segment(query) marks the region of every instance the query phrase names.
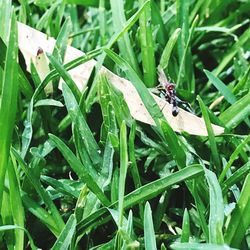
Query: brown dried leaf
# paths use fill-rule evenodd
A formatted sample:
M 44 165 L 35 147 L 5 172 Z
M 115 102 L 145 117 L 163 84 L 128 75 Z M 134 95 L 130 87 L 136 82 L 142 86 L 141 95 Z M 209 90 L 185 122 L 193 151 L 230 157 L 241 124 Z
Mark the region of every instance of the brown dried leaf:
M 19 47 L 24 56 L 27 66 L 27 70 L 30 71 L 30 61 L 35 59 L 39 48 L 46 52 L 52 53 L 55 43 L 55 39 L 49 37 L 45 34 L 34 29 L 24 24 L 18 23 L 19 35 Z M 152 94 L 170 125 L 174 131 L 179 132 L 185 131 L 190 134 L 195 135 L 207 136 L 207 132 L 204 120 L 180 108 L 179 114 L 176 117 L 172 116 L 172 106 L 164 100 L 153 94 Z M 139 95 L 131 82 L 112 73 L 104 67 L 102 67 L 102 71 L 106 74 L 112 84 L 122 92 L 132 115 L 137 120 L 149 124 L 154 125 L 154 122 L 144 105 Z M 91 60 L 69 71 L 70 74 L 80 90 L 84 88 L 94 66 L 95 66 L 96 60 Z M 65 56 L 65 63 L 66 63 L 85 54 L 83 52 L 68 45 Z M 212 125 L 215 136 L 224 133 L 224 128 L 216 125 Z

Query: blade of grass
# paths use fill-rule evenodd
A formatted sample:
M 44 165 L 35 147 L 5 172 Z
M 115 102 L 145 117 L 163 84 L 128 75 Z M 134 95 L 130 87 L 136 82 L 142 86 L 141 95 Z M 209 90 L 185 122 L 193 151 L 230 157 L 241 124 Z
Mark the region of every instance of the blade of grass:
M 175 243 L 171 245 L 171 249 L 178 250 L 211 250 L 211 249 L 216 250 L 237 250 L 239 249 L 228 247 L 230 246 L 224 245 L 209 244 L 199 243 Z
M 217 169 L 221 169 L 221 164 L 219 156 L 217 147 L 213 130 L 211 124 L 207 109 L 205 105 L 199 95 L 197 98 L 202 112 L 208 133 L 208 136 L 212 153 L 212 158 L 213 156 L 214 163 Z
M 97 7 L 98 5 L 98 0 L 83 0 L 85 1 L 79 0 L 66 0 L 66 3 L 70 4 L 74 4 L 78 5 L 87 6 L 85 7 L 90 6 Z
M 107 35 L 107 28 L 106 26 L 107 22 L 106 17 L 105 0 L 100 0 L 99 3 L 99 30 L 101 38 L 101 44 L 102 46 L 106 44 L 108 36 Z
M 237 100 L 235 96 L 234 95 L 224 83 L 211 72 L 207 70 L 204 70 L 205 73 L 208 78 L 217 89 L 225 98 L 230 104 L 232 104 L 236 102 Z
M 231 187 L 238 182 L 240 182 L 250 171 L 250 162 L 248 162 L 245 164 L 236 171 L 226 180 L 222 183 L 222 190 L 224 196 L 230 187 Z
M 191 58 L 190 45 L 193 33 L 196 26 L 198 22 L 198 15 L 197 15 L 194 20 L 191 26 L 189 33 L 188 38 L 185 44 L 185 48 L 183 52 L 183 54 L 181 58 L 180 63 L 178 75 L 176 83 L 176 87 L 177 89 L 180 84 L 180 82 L 182 77 L 185 64 L 187 63 L 191 64 L 192 66 L 192 62 L 188 61 L 187 59 Z M 192 74 L 192 76 L 189 76 L 188 79 L 191 82 L 188 82 L 188 89 L 192 92 L 194 92 L 195 88 L 194 84 L 192 78 L 193 80 L 193 72 L 191 72 Z M 189 67 L 186 67 L 187 69 L 191 67 L 190 66 L 189 64 Z M 184 33 L 183 29 L 182 30 Z
M 30 83 L 29 82 L 22 69 L 18 63 L 18 78 L 20 90 L 24 95 L 25 97 L 30 98 L 31 98 L 33 94 L 33 90 Z M 5 57 L 7 49 L 6 45 L 5 44 L 1 38 L 0 39 L 0 51 L 1 49 L 0 58 L 0 65 L 3 69 L 4 68 L 5 62 Z
M 61 63 L 63 63 L 66 50 L 70 33 L 71 33 L 72 27 L 72 25 L 70 17 L 67 17 L 64 23 L 60 29 L 59 35 L 57 37 L 54 49 L 52 53 L 52 54 L 55 58 L 57 60 Z
M 151 11 L 152 25 L 154 26 L 158 26 L 159 28 L 156 37 L 156 42 L 160 42 L 158 43 L 163 47 L 165 46 L 166 42 L 166 29 L 165 25 L 163 21 L 163 16 L 162 18 L 161 13 L 157 3 L 153 1 L 151 1 Z M 164 2 L 163 0 L 162 2 Z
M 196 182 L 195 185 L 195 186 L 192 194 L 194 198 L 195 202 L 195 204 L 199 217 L 199 222 L 205 237 L 207 243 L 209 240 L 209 231 L 206 219 L 206 212 L 207 210 L 202 199 L 201 200 L 200 192 L 198 192 L 198 186 Z
M 103 82 L 103 83 L 107 85 L 111 103 L 114 110 L 118 125 L 121 126 L 122 121 L 125 120 L 127 125 L 131 126 L 133 120 L 131 116 L 130 111 L 124 97 L 122 93 L 111 84 L 107 77 L 104 77 Z
M 55 179 L 48 176 L 41 175 L 41 180 L 52 187 L 59 192 L 60 192 L 66 195 L 71 196 L 77 199 L 79 196 L 79 191 L 77 190 L 73 187 Z
M 0 36 L 3 40 L 6 44 L 7 43 L 9 35 L 10 27 L 11 23 L 10 23 L 12 11 L 12 1 L 10 0 L 1 0 L 0 3 L 1 14 L 0 17 L 0 24 L 2 28 L 0 32 Z
M 47 25 L 48 27 L 51 21 L 52 17 L 52 16 L 56 9 L 59 5 L 61 2 L 61 0 L 57 0 L 57 1 L 53 3 L 50 7 L 51 8 L 47 8 L 45 12 L 41 18 L 39 20 L 36 25 L 36 29 L 38 30 L 42 30 L 45 26 L 46 29 Z
M 226 230 L 225 233 L 225 242 L 231 246 L 234 247 L 240 248 L 241 244 L 247 229 L 249 228 L 250 222 L 250 215 L 249 211 L 250 207 L 250 174 L 248 174 L 244 182 L 240 195 L 240 197 L 233 212 Z
M 22 196 L 22 200 L 26 209 L 36 217 L 56 236 L 58 236 L 60 233 L 56 227 L 55 224 L 53 216 L 49 213 L 43 208 L 35 201 L 30 198 L 27 193 L 23 193 Z
M 139 21 L 139 25 L 140 29 L 139 32 L 140 38 L 141 52 L 142 60 L 143 72 L 143 76 L 144 82 L 147 87 L 152 87 L 155 85 L 156 75 L 155 59 L 154 50 L 154 43 L 152 34 L 151 19 L 151 5 L 146 5 L 148 6 L 144 8 L 144 10 L 140 16 Z M 147 1 L 145 0 L 139 0 L 139 6 L 143 6 L 143 4 Z
M 222 192 L 218 181 L 216 176 L 212 171 L 205 169 L 205 176 L 207 180 L 209 187 L 210 206 L 209 225 L 209 243 L 219 244 L 220 245 L 224 244 L 224 239 L 222 230 L 223 226 L 224 216 L 224 205 L 223 201 Z
M 144 235 L 145 249 L 148 250 L 157 250 L 155 235 L 153 222 L 152 217 L 152 211 L 149 202 L 146 202 L 144 213 Z
M 181 169 L 186 167 L 186 155 L 182 145 L 179 139 L 173 130 L 166 121 L 163 120 L 161 123 L 161 127 L 164 134 L 165 140 L 173 157 L 177 164 L 180 170 Z
M 22 146 L 21 155 L 23 159 L 26 156 L 29 145 L 30 145 L 33 131 L 32 126 L 32 118 L 35 100 L 42 90 L 46 87 L 48 83 L 56 77 L 58 76 L 58 74 L 56 70 L 52 70 L 45 78 L 36 89 L 31 99 L 27 112 L 27 116 L 26 120 L 24 124 L 25 128 L 22 135 Z M 102 50 L 98 49 L 88 53 L 85 55 L 75 59 L 64 65 L 66 70 L 69 70 L 74 68 L 92 59 L 98 55 L 99 55 L 101 51 Z
M 180 27 L 179 29 L 178 27 L 173 33 L 169 39 L 163 51 L 160 61 L 160 66 L 163 70 L 168 68 L 169 60 L 174 47 L 181 31 Z
M 57 250 L 68 249 L 71 243 L 73 235 L 74 235 L 76 227 L 76 219 L 74 214 L 71 214 L 71 215 L 68 220 L 64 228 L 61 233 L 57 239 L 55 243 L 52 247 L 51 250 Z
M 0 151 L 0 210 L 1 210 L 4 185 L 5 175 L 8 163 L 10 147 L 11 145 L 12 135 L 14 127 L 17 108 L 17 102 L 18 96 L 19 84 L 17 76 L 18 75 L 17 58 L 18 54 L 17 35 L 17 30 L 16 17 L 13 10 L 11 18 L 11 26 L 8 42 L 3 75 L 2 82 L 2 89 L 0 97 L 0 146 L 1 144 Z
M 222 113 L 221 113 L 219 117 L 221 120 L 229 130 L 236 127 L 237 126 L 244 120 L 249 117 L 250 113 L 250 92 L 244 96 L 232 105 Z
M 159 231 L 161 225 L 163 221 L 167 207 L 170 195 L 170 192 L 166 191 L 160 196 L 158 204 L 153 216 L 154 226 L 155 231 Z
M 145 106 L 154 120 L 156 124 L 157 127 L 160 128 L 160 123 L 159 118 L 162 118 L 164 121 L 164 117 L 159 107 L 156 103 L 152 96 L 139 77 L 129 64 L 122 58 L 112 51 L 108 49 L 104 49 L 104 50 L 111 59 L 125 72 L 129 79 L 134 85 L 142 100 Z
M 150 2 L 150 0 L 147 0 L 142 7 L 138 9 L 138 11 L 128 20 L 126 22 L 118 31 L 116 31 L 114 35 L 112 35 L 106 48 L 111 49 L 115 42 L 117 42 L 124 34 L 128 32 L 138 19 L 144 9 Z M 89 110 L 95 98 L 97 89 L 96 90 L 97 79 L 98 77 L 96 76 L 89 92 L 89 94 L 87 98 L 86 103 L 87 110 Z M 99 71 L 105 59 L 106 55 L 107 54 L 103 53 L 98 60 L 96 66 L 96 74 Z
M 110 202 L 102 191 L 100 187 L 98 185 L 96 181 L 90 174 L 87 167 L 82 165 L 82 164 L 76 157 L 73 153 L 65 144 L 64 142 L 57 137 L 51 134 L 49 134 L 49 136 L 52 141 L 60 151 L 63 155 L 65 159 L 69 164 L 70 166 L 79 177 L 80 178 L 86 183 L 88 187 L 98 198 L 103 204 L 105 206 L 109 206 Z
M 128 163 L 127 141 L 127 133 L 126 124 L 124 120 L 121 125 L 120 132 L 120 165 L 119 184 L 119 194 L 118 203 L 119 219 L 118 223 L 119 229 L 122 229 L 123 223 L 124 200 L 126 179 Z
M 124 201 L 124 210 L 142 202 L 149 200 L 155 197 L 173 185 L 186 180 L 198 177 L 204 173 L 202 166 L 198 165 L 192 165 L 176 172 L 170 175 L 157 180 L 147 184 L 133 191 L 125 196 Z M 79 235 L 83 233 L 94 226 L 97 220 L 99 224 L 99 218 L 105 215 L 107 210 L 104 208 L 98 210 L 92 214 L 87 218 L 78 223 L 77 231 Z M 111 207 L 116 206 L 118 202 L 114 202 Z
M 11 210 L 10 201 L 10 197 L 9 192 L 6 191 L 8 190 L 4 190 L 3 195 L 2 205 L 1 212 L 1 224 L 4 225 L 8 225 L 13 224 L 13 220 Z M 14 249 L 15 243 L 15 232 L 13 231 L 6 231 L 4 235 L 6 247 L 8 249 Z M 6 177 L 7 179 L 7 175 L 6 173 Z
M 142 184 L 141 183 L 140 176 L 136 160 L 135 153 L 135 141 L 136 129 L 136 125 L 135 120 L 132 124 L 129 136 L 129 159 L 131 163 L 130 166 L 130 168 L 134 183 L 136 189 L 140 187 L 141 187 Z
M 16 165 L 14 159 L 10 159 L 9 161 L 8 170 L 9 186 L 10 186 L 9 190 L 10 194 L 10 202 L 12 213 L 13 220 L 14 224 L 20 226 L 20 227 L 24 227 L 25 214 L 21 198 L 20 189 L 21 191 L 19 180 L 19 178 Z M 15 249 L 20 250 L 24 249 L 24 232 L 21 230 L 15 230 Z
M 75 97 L 70 87 L 63 83 L 62 86 L 62 90 L 66 106 L 69 114 L 71 118 L 72 122 L 77 130 L 83 141 L 89 156 L 96 168 L 96 170 L 100 169 L 102 164 L 102 159 L 100 155 L 100 149 L 85 119 L 84 118 L 82 113 L 78 105 Z M 96 176 L 92 176 L 96 178 L 97 174 Z
M 53 217 L 55 230 L 56 228 L 57 230 L 57 235 L 59 234 L 64 226 L 64 223 L 60 214 L 57 208 L 53 202 L 47 191 L 44 189 L 39 180 L 33 172 L 31 168 L 28 168 L 28 167 L 19 154 L 14 148 L 11 148 L 11 152 L 28 178 L 39 195 L 44 202 L 48 209 L 51 213 Z
M 54 56 L 47 53 L 47 57 L 49 58 L 51 64 L 56 70 L 60 76 L 67 84 L 70 88 L 78 102 L 80 99 L 81 94 L 77 86 L 73 80 L 70 75 L 66 70 L 62 64 L 61 64 L 59 60 L 57 60 Z
M 34 107 L 45 106 L 51 106 L 60 107 L 64 107 L 64 105 L 59 101 L 52 99 L 41 99 L 43 100 L 39 100 L 35 103 Z
M 131 66 L 137 73 L 139 76 L 141 75 L 137 61 L 132 47 L 128 33 L 124 33 L 123 36 L 121 36 L 119 40 L 117 38 L 119 49 L 123 57 L 127 59 Z M 124 4 L 122 0 L 111 0 L 110 2 L 111 6 L 112 16 L 114 28 L 115 31 L 123 29 L 126 23 L 126 19 L 124 14 L 125 12 L 123 4 Z M 108 46 L 109 49 L 112 46 Z
M 245 146 L 248 145 L 248 144 L 250 140 L 250 135 L 248 135 L 242 143 L 240 143 L 231 155 L 229 160 L 225 167 L 224 168 L 221 174 L 220 175 L 219 179 L 220 183 L 224 180 L 225 177 L 227 172 L 232 165 L 234 161 L 238 158 L 238 156 Z
M 189 214 L 187 209 L 185 209 L 184 212 L 182 226 L 181 242 L 182 243 L 189 242 L 190 232 L 190 223 Z
M 215 76 L 218 76 L 226 67 L 232 60 L 235 56 L 239 49 L 249 40 L 250 36 L 250 29 L 246 29 L 246 30 L 239 38 L 235 43 L 228 51 L 223 58 L 219 64 L 212 72 Z M 201 93 L 202 94 L 211 86 L 211 82 L 209 81 L 202 90 Z
M 16 230 L 20 230 L 25 232 L 27 235 L 29 240 L 30 246 L 32 250 L 38 250 L 38 249 L 35 245 L 31 236 L 27 230 L 23 227 L 16 225 L 2 225 L 4 226 L 0 226 L 0 231 Z

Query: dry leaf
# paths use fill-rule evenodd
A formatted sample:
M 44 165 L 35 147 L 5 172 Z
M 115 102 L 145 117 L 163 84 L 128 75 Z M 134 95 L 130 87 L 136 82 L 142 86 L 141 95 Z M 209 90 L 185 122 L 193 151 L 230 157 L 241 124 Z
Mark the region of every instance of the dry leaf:
M 55 39 L 47 36 L 47 35 L 19 22 L 18 27 L 19 47 L 24 56 L 27 66 L 27 70 L 30 71 L 30 64 L 31 60 L 35 60 L 39 48 L 46 52 L 52 53 L 55 43 Z M 180 132 L 184 131 L 190 134 L 195 135 L 207 136 L 207 132 L 204 120 L 180 108 L 179 114 L 175 117 L 172 114 L 172 106 L 164 100 L 153 94 L 152 94 L 162 111 L 168 122 L 175 132 Z M 139 95 L 131 82 L 114 74 L 102 66 L 102 71 L 106 74 L 112 84 L 122 92 L 132 115 L 137 120 L 149 124 L 154 125 L 154 121 L 146 109 Z M 84 88 L 94 66 L 95 66 L 96 60 L 91 60 L 69 71 L 70 75 L 77 85 L 80 90 Z M 76 49 L 68 45 L 65 56 L 65 63 L 66 63 L 85 54 L 81 51 Z M 216 125 L 212 125 L 215 136 L 224 133 L 224 128 Z

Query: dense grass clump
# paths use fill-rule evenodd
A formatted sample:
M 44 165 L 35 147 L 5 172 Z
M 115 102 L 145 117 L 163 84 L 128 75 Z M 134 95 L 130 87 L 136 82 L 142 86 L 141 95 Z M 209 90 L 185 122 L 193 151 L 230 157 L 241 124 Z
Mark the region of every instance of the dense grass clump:
M 149 250 L 160 249 L 250 249 L 249 227 L 250 223 L 250 157 L 249 153 L 250 77 L 250 31 L 249 24 L 250 2 L 241 0 L 196 0 L 140 0 L 136 1 L 104 0 L 43 0 L 22 1 L 0 0 L 0 222 L 0 249 L 145 249 Z M 169 81 L 175 83 L 177 97 L 191 104 L 196 115 L 204 119 L 208 136 L 191 135 L 186 132 L 177 133 L 169 124 L 172 117 L 164 117 L 162 110 L 149 92 L 159 84 L 157 73 L 158 68 L 163 69 Z M 134 119 L 122 93 L 115 87 L 116 83 L 102 69 L 103 65 L 115 74 L 127 79 L 133 84 L 155 125 L 146 124 Z M 18 37 L 24 31 L 18 21 L 57 39 L 55 45 L 50 52 L 45 47 L 38 49 L 31 62 L 27 61 L 27 56 L 37 44 L 30 36 L 30 44 L 22 44 Z M 80 78 L 88 76 L 80 90 L 71 70 L 84 63 L 91 65 L 94 58 L 97 62 L 89 77 L 87 70 L 78 74 Z M 87 53 L 66 64 L 67 44 Z M 224 127 L 224 133 L 217 135 L 212 124 Z M 200 126 L 184 117 L 182 123 L 193 127 Z M 22 54 L 24 46 L 27 52 Z

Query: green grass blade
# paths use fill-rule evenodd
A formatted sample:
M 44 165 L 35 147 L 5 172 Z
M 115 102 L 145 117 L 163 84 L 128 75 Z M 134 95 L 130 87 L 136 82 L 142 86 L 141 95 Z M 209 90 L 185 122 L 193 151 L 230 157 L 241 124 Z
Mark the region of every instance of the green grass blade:
M 103 204 L 105 206 L 109 206 L 110 202 L 102 191 L 100 187 L 98 185 L 96 181 L 90 174 L 87 167 L 82 165 L 82 164 L 76 157 L 70 149 L 64 144 L 62 140 L 61 140 L 57 137 L 51 134 L 49 134 L 49 136 L 52 141 L 61 152 L 63 155 L 65 159 L 69 164 L 70 166 L 79 177 L 80 178 L 86 183 L 88 187 L 98 198 Z
M 20 91 L 24 94 L 24 96 L 30 99 L 31 98 L 33 94 L 33 90 L 30 83 L 29 82 L 27 78 L 19 64 L 18 65 L 18 79 L 20 87 Z M 7 49 L 7 48 L 1 37 L 0 38 L 0 51 L 1 49 L 0 58 L 0 65 L 3 69 L 4 68 L 5 60 L 5 56 Z M 1 87 L 1 83 L 0 85 Z
M 232 104 L 236 102 L 237 100 L 233 93 L 232 93 L 224 83 L 211 72 L 207 71 L 209 70 L 204 70 L 205 73 L 208 78 L 212 83 L 225 98 L 230 104 Z
M 120 166 L 119 185 L 119 194 L 118 205 L 119 217 L 119 221 L 118 226 L 119 224 L 119 229 L 121 229 L 123 224 L 123 220 L 124 202 L 125 188 L 127 171 L 128 165 L 128 161 L 127 142 L 127 133 L 126 124 L 124 120 L 121 125 L 120 132 Z
M 52 65 L 56 70 L 60 76 L 67 84 L 69 86 L 75 97 L 78 101 L 80 100 L 80 96 L 81 96 L 80 92 L 77 86 L 73 80 L 70 75 L 66 70 L 62 64 L 61 64 L 59 60 L 57 60 L 54 56 L 47 53 L 47 57 L 49 58 L 50 62 Z
M 85 6 L 90 6 L 97 7 L 98 5 L 98 0 L 83 0 L 85 1 L 81 0 L 66 0 L 65 2 L 69 4 L 73 4 Z
M 36 217 L 46 226 L 47 226 L 50 231 L 56 236 L 58 236 L 60 233 L 57 228 L 55 224 L 53 216 L 49 213 L 43 208 L 35 201 L 31 199 L 28 195 L 29 194 L 24 193 L 23 195 L 22 193 L 22 200 L 27 210 Z
M 243 76 L 236 85 L 235 85 L 233 89 L 233 93 L 236 94 L 243 89 L 249 89 L 250 87 L 249 74 L 250 76 L 250 64 L 247 70 L 244 74 Z
M 52 247 L 51 250 L 59 250 L 68 249 L 72 241 L 73 236 L 75 232 L 76 226 L 76 219 L 74 214 L 71 214 L 71 215 L 68 220 L 63 230 L 59 236 L 55 243 Z
M 165 138 L 165 142 L 168 144 L 169 148 L 170 151 L 174 159 L 177 163 L 178 167 L 181 169 L 186 167 L 186 155 L 182 145 L 179 139 L 173 130 L 166 121 L 163 120 L 161 124 L 161 127 Z
M 178 87 L 180 84 L 181 80 L 183 76 L 183 73 L 184 69 L 190 69 L 191 66 L 192 68 L 191 54 L 190 49 L 190 45 L 193 33 L 196 26 L 198 22 L 198 16 L 196 16 L 192 24 L 189 32 L 187 42 L 186 40 L 185 47 L 183 53 L 181 57 L 179 70 L 177 79 L 176 83 L 176 87 Z M 188 74 L 188 73 L 192 74 L 186 77 L 188 80 L 188 84 L 189 88 L 188 89 L 192 92 L 194 91 L 193 80 L 193 72 L 192 72 L 185 70 L 188 72 L 184 72 L 184 73 Z M 185 66 L 188 62 L 189 63 L 189 67 L 185 67 Z M 182 28 L 182 32 L 184 32 L 184 28 Z M 190 60 L 187 60 L 188 59 Z
M 79 191 L 67 184 L 57 180 L 48 176 L 41 175 L 41 180 L 52 187 L 59 192 L 66 195 L 71 196 L 77 199 L 79 196 Z
M 79 135 L 79 130 L 75 127 L 77 126 L 73 126 L 72 129 L 73 134 L 73 138 L 75 145 L 75 147 L 77 151 L 77 155 L 78 157 L 81 161 L 84 166 L 86 166 L 90 174 L 94 179 L 98 180 L 99 177 L 95 167 L 90 157 L 86 148 L 84 140 L 80 134 Z
M 53 99 L 40 99 L 42 100 L 38 100 L 35 104 L 34 107 L 45 106 L 49 106 L 62 107 L 64 106 L 61 102 Z
M 170 57 L 177 40 L 181 31 L 180 27 L 179 29 L 178 27 L 171 36 L 164 49 L 160 60 L 160 67 L 163 69 L 167 69 L 168 67 Z
M 155 235 L 153 222 L 152 217 L 152 211 L 149 202 L 147 202 L 145 206 L 144 215 L 144 237 L 145 249 L 148 250 L 157 250 Z
M 150 0 L 146 1 L 142 7 L 138 9 L 138 11 L 128 20 L 126 22 L 121 28 L 120 30 L 116 31 L 114 35 L 110 38 L 108 45 L 106 47 L 107 49 L 111 49 L 115 42 L 116 42 L 126 33 L 127 33 L 136 22 L 146 6 L 151 2 L 149 1 Z M 88 110 L 92 104 L 94 99 L 95 99 L 96 93 L 96 88 L 97 78 L 95 78 L 94 82 L 91 88 L 88 96 L 86 101 L 87 109 Z M 103 55 L 99 58 L 96 66 L 97 72 L 99 71 L 103 63 L 106 56 L 106 54 L 101 54 Z
M 125 196 L 125 206 L 126 208 L 138 203 L 140 201 L 145 201 L 157 196 L 158 195 L 164 191 L 168 187 L 169 187 L 175 183 L 177 183 L 181 181 L 188 180 L 186 179 L 197 177 L 197 175 L 202 175 L 203 171 L 200 166 L 201 165 L 193 165 L 188 167 L 187 167 L 161 179 L 154 181 L 139 188 Z M 193 171 L 192 173 L 190 172 Z
M 86 184 L 85 184 L 80 191 L 80 194 L 77 200 L 75 208 L 75 213 L 74 213 L 76 217 L 77 222 L 81 221 L 83 217 L 84 209 L 87 201 L 88 189 Z
M 144 10 L 139 19 L 139 23 L 140 31 L 139 29 L 140 41 L 141 49 L 142 61 L 143 71 L 144 77 L 143 77 L 145 85 L 148 87 L 152 87 L 155 85 L 156 75 L 155 59 L 154 52 L 154 43 L 152 33 L 152 28 L 150 24 L 151 18 L 151 6 L 147 5 Z M 139 0 L 139 5 L 142 6 L 147 1 L 143 0 Z
M 154 120 L 158 128 L 160 128 L 160 125 L 159 118 L 165 119 L 159 107 L 156 103 L 152 96 L 139 77 L 129 64 L 122 58 L 112 51 L 108 49 L 104 49 L 104 50 L 111 59 L 124 71 L 129 79 L 134 85 L 144 104 L 147 109 Z
M 99 30 L 101 38 L 101 44 L 102 46 L 106 44 L 108 36 L 107 35 L 107 29 L 106 24 L 107 22 L 106 17 L 105 0 L 100 0 L 99 3 L 99 22 L 100 30 Z
M 25 232 L 27 235 L 29 240 L 30 246 L 32 250 L 38 250 L 38 249 L 35 245 L 31 236 L 27 230 L 23 227 L 15 225 L 3 225 L 5 226 L 0 226 L 0 231 L 16 230 L 20 230 Z
M 189 242 L 190 232 L 190 223 L 189 214 L 187 209 L 185 209 L 184 212 L 182 226 L 182 230 L 181 241 L 182 243 Z
M 17 166 L 15 166 L 15 163 L 13 159 L 10 159 L 8 167 L 8 171 L 9 183 L 10 189 L 9 187 L 10 197 L 10 202 L 12 213 L 13 220 L 14 224 L 20 226 L 20 227 L 24 227 L 25 215 L 20 192 L 21 188 L 20 187 L 19 178 L 17 170 Z M 24 247 L 24 232 L 21 230 L 15 230 L 15 248 L 18 250 L 22 250 Z
M 221 73 L 224 69 L 234 57 L 238 51 L 238 49 L 242 47 L 248 40 L 249 42 L 250 34 L 250 29 L 246 29 L 246 30 L 239 38 L 235 43 L 229 50 L 225 55 L 224 57 L 218 66 L 215 70 L 213 70 L 214 75 L 216 76 Z
M 239 144 L 233 153 L 232 153 L 228 162 L 224 168 L 219 178 L 220 183 L 221 182 L 223 181 L 225 177 L 227 172 L 232 165 L 234 161 L 238 158 L 238 156 L 245 146 L 248 145 L 248 144 L 250 140 L 250 135 L 248 135 L 243 142 Z
M 161 225 L 163 221 L 168 203 L 169 199 L 169 196 L 170 192 L 166 191 L 165 192 L 161 194 L 158 204 L 153 216 L 154 226 L 155 231 L 159 231 Z
M 166 29 L 165 25 L 163 21 L 163 16 L 162 18 L 161 13 L 159 7 L 156 2 L 152 1 L 150 2 L 151 6 L 151 13 L 152 25 L 155 26 L 159 26 L 159 28 L 156 37 L 156 42 L 159 42 L 162 47 L 164 47 L 166 43 Z M 163 0 L 162 2 L 165 4 Z
M 6 56 L 5 61 L 5 65 L 2 79 L 0 79 L 1 83 L 2 89 L 0 96 L 0 146 L 1 144 L 0 151 L 0 210 L 1 210 L 4 185 L 5 175 L 8 163 L 10 149 L 12 137 L 15 121 L 17 108 L 17 104 L 19 85 L 17 76 L 18 76 L 17 58 L 18 54 L 17 35 L 17 28 L 16 17 L 13 10 L 11 18 L 11 26 L 8 42 Z
M 176 172 L 170 175 L 157 180 L 147 184 L 133 191 L 125 196 L 124 203 L 124 209 L 129 208 L 135 205 L 140 203 L 151 199 L 155 197 L 164 191 L 171 186 L 183 181 L 198 177 L 204 173 L 202 166 L 198 165 L 192 165 Z M 106 213 L 106 209 L 100 209 L 84 220 L 78 224 L 79 235 L 89 228 L 93 226 L 95 222 L 99 220 L 100 216 L 102 216 Z M 116 201 L 112 206 L 118 205 Z
M 63 83 L 62 88 L 64 98 L 66 107 L 71 118 L 72 122 L 77 130 L 83 141 L 87 151 L 93 163 L 96 167 L 98 169 L 100 169 L 102 163 L 102 159 L 100 155 L 100 149 L 83 115 L 71 90 L 65 83 Z
M 45 78 L 36 89 L 31 99 L 30 103 L 28 107 L 27 116 L 25 123 L 25 128 L 22 137 L 22 146 L 21 155 L 23 159 L 26 155 L 30 144 L 33 132 L 32 125 L 32 118 L 34 106 L 34 103 L 36 99 L 44 88 L 46 87 L 48 83 L 56 77 L 60 75 L 59 74 L 56 70 L 52 70 Z M 64 65 L 66 71 L 74 68 L 92 59 L 100 54 L 101 50 L 97 49 L 86 54 L 71 61 Z M 60 70 L 62 67 L 59 63 L 55 61 L 55 64 L 57 64 Z M 67 72 L 63 74 L 66 74 L 66 78 L 67 76 Z M 76 91 L 79 92 L 78 88 Z
M 223 194 L 227 194 L 225 193 L 229 191 L 227 190 L 234 185 L 238 182 L 239 182 L 244 179 L 244 178 L 250 171 L 250 162 L 248 162 L 245 164 L 237 170 L 226 180 L 222 183 L 222 188 Z
M 60 32 L 56 40 L 56 43 L 52 54 L 55 58 L 57 60 L 61 63 L 64 61 L 64 58 L 67 46 L 68 39 L 72 29 L 72 25 L 70 17 L 67 17 L 65 21 L 60 30 Z
M 127 59 L 131 66 L 137 73 L 139 75 L 141 75 L 137 61 L 132 47 L 128 33 L 124 33 L 123 35 L 118 41 L 119 48 L 123 57 Z M 110 2 L 111 6 L 113 23 L 115 31 L 120 30 L 122 30 L 126 23 L 125 13 L 123 4 L 124 4 L 122 0 L 111 0 Z
M 224 242 L 223 232 L 222 232 L 224 216 L 224 205 L 223 201 L 222 192 L 218 181 L 216 176 L 212 171 L 205 169 L 205 174 L 209 187 L 210 206 L 209 225 L 209 243 L 219 244 L 223 244 Z
M 10 26 L 12 24 L 10 24 L 12 9 L 12 1 L 10 0 L 1 0 L 0 3 L 0 7 L 1 11 L 0 16 L 0 24 L 2 28 L 0 32 L 0 36 L 3 40 L 6 44 L 9 36 Z
M 182 0 L 178 0 L 176 3 L 176 23 L 177 27 L 181 29 L 182 31 L 181 37 L 179 37 L 178 44 L 178 51 L 179 61 L 181 61 L 181 59 L 183 56 L 185 48 L 186 47 L 189 34 L 189 20 L 188 16 L 189 12 L 189 2 Z
M 46 205 L 48 209 L 51 213 L 53 215 L 54 223 L 55 225 L 53 226 L 57 229 L 57 233 L 60 233 L 63 227 L 64 227 L 64 223 L 60 214 L 57 208 L 53 202 L 47 191 L 44 189 L 39 180 L 33 172 L 31 168 L 28 168 L 28 167 L 19 154 L 13 147 L 11 150 L 11 151 L 22 169 L 37 192 Z
M 250 225 L 250 215 L 249 211 L 250 207 L 250 175 L 249 173 L 245 180 L 241 192 L 240 197 L 233 212 L 226 230 L 225 235 L 225 242 L 231 246 L 234 247 L 240 248 L 241 244 L 242 241 L 246 232 Z
M 176 250 L 210 250 L 237 250 L 239 249 L 228 247 L 230 246 L 224 245 L 209 244 L 199 243 L 175 243 L 171 245 L 171 249 Z
M 140 187 L 141 187 L 142 184 L 141 183 L 140 176 L 136 160 L 135 151 L 135 143 L 136 127 L 136 123 L 135 120 L 132 124 L 129 136 L 129 159 L 131 163 L 131 168 L 130 168 L 134 183 L 136 189 Z
M 192 192 L 195 201 L 195 205 L 199 216 L 199 222 L 205 237 L 207 243 L 209 240 L 209 231 L 206 219 L 206 215 L 207 209 L 204 204 L 201 198 L 201 195 L 199 194 L 197 184 L 196 184 L 194 188 L 193 193 Z
M 52 16 L 56 9 L 60 3 L 62 1 L 58 0 L 52 4 L 50 8 L 47 8 L 46 12 L 43 15 L 39 20 L 36 25 L 36 29 L 39 30 L 40 30 L 45 27 L 49 26 L 50 21 L 51 23 Z
M 229 129 L 235 128 L 237 126 L 250 115 L 250 92 L 236 102 L 222 113 L 221 113 L 219 117 L 224 124 Z
M 217 147 L 213 130 L 211 124 L 207 109 L 201 98 L 198 95 L 198 98 L 197 98 L 202 112 L 206 126 L 208 132 L 208 136 L 212 153 L 212 155 L 216 168 L 220 169 L 221 168 L 221 164 L 219 156 Z

